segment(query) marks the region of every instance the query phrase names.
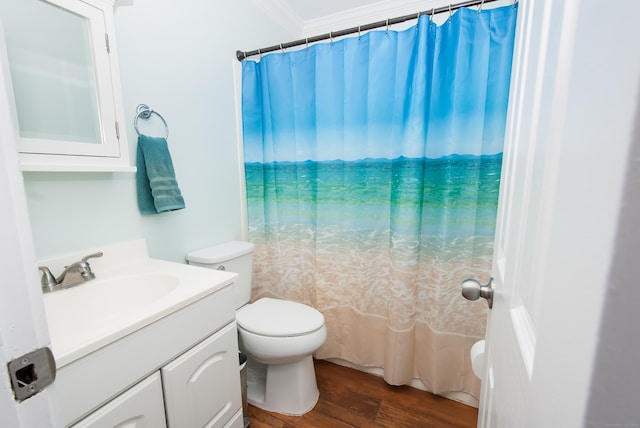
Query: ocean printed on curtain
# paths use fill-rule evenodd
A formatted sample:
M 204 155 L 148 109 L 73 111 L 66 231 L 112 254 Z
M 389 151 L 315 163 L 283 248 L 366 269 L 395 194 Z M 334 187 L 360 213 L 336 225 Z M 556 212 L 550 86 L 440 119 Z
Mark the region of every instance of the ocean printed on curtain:
M 487 280 L 490 275 L 517 6 L 487 10 L 461 9 L 440 27 L 423 15 L 415 26 L 401 32 L 380 31 L 296 51 L 263 56 L 259 62 L 243 61 L 243 131 L 250 240 L 256 244 L 254 259 L 254 299 L 264 296 L 286 298 L 314 306 L 325 315 L 329 338 L 315 357 L 343 359 L 356 364 L 383 368 L 386 381 L 392 384 L 405 384 L 418 377 L 431 391 L 464 391 L 479 396 L 479 382 L 471 372 L 468 349 L 484 335 L 486 304 L 466 302 L 460 295 L 460 282 L 470 276 Z

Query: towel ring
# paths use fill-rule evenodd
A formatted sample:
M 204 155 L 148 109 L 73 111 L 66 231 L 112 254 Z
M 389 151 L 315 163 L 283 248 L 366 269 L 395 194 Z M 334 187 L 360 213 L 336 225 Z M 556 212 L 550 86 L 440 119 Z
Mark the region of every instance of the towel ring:
M 155 114 L 160 118 L 164 125 L 165 129 L 165 139 L 167 139 L 169 134 L 169 129 L 167 123 L 163 117 L 158 113 L 150 108 L 147 104 L 142 104 L 138 105 L 136 110 L 137 112 L 134 122 L 134 127 L 138 135 L 141 135 L 138 126 L 138 118 L 149 119 L 151 116 L 151 114 Z

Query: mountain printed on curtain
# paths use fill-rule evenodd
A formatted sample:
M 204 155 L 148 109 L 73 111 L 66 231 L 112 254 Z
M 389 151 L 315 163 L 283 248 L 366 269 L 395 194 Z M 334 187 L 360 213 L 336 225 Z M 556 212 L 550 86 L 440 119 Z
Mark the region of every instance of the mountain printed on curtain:
M 427 372 L 439 367 L 421 368 L 419 347 L 438 354 L 438 335 L 465 337 L 454 359 L 465 365 L 469 347 L 484 334 L 484 307 L 471 306 L 460 297 L 460 282 L 468 276 L 486 279 L 490 276 L 517 7 L 507 7 L 481 11 L 462 8 L 440 27 L 423 15 L 415 26 L 401 32 L 380 31 L 288 52 L 263 56 L 259 61 L 243 61 L 243 136 L 250 239 L 256 244 L 254 275 L 254 297 L 268 295 L 300 301 L 317 307 L 326 317 L 330 337 L 318 354 L 323 357 L 341 357 L 357 364 L 385 367 L 399 363 L 409 367 L 385 378 L 391 383 L 405 383 L 409 377 L 419 377 L 433 390 L 446 388 L 477 393 L 477 384 L 460 380 L 458 371 L 438 387 Z M 389 353 L 389 342 L 412 342 L 410 348 Z M 370 345 L 356 335 L 383 343 Z

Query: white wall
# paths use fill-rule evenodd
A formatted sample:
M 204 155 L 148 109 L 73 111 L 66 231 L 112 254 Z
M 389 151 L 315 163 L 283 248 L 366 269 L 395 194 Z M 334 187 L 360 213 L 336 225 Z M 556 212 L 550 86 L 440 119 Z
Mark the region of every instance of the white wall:
M 115 16 L 127 132 L 130 142 L 131 160 L 135 162 L 136 135 L 133 125 L 136 106 L 143 102 L 163 115 L 170 128 L 169 144 L 178 181 L 186 203 L 186 210 L 142 217 L 137 209 L 134 173 L 24 173 L 26 191 L 37 256 L 39 258 L 139 237 L 147 238 L 151 257 L 182 262 L 187 251 L 242 237 L 240 213 L 242 202 L 236 139 L 235 99 L 233 89 L 233 67 L 236 49 L 249 50 L 299 38 L 292 30 L 280 28 L 249 0 L 219 1 L 189 0 L 118 0 Z M 149 126 L 160 123 L 156 118 L 153 122 L 140 121 L 140 129 L 154 135 L 163 134 Z
M 640 301 L 640 288 L 638 282 L 640 275 L 640 265 L 637 258 L 640 253 L 640 229 L 637 222 L 640 217 L 640 93 L 631 92 L 630 96 L 635 96 L 636 100 L 634 121 L 635 129 L 631 137 L 631 148 L 628 158 L 626 181 L 619 217 L 617 234 L 614 247 L 613 261 L 609 274 L 599 334 L 599 345 L 595 358 L 588 404 L 585 419 L 585 427 L 640 427 L 640 388 L 640 371 L 638 365 L 640 354 L 640 336 L 637 331 L 640 321 L 637 306 Z

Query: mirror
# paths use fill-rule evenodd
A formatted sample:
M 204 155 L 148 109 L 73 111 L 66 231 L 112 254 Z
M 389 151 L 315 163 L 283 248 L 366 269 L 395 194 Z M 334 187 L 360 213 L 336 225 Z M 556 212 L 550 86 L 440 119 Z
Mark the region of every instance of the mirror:
M 1 0 L 2 8 L 0 14 L 3 18 L 6 42 L 18 120 L 20 138 L 67 141 L 95 144 L 101 144 L 101 137 L 97 98 L 97 87 L 91 50 L 89 20 L 84 17 L 54 5 L 37 0 L 23 0 L 19 1 Z

